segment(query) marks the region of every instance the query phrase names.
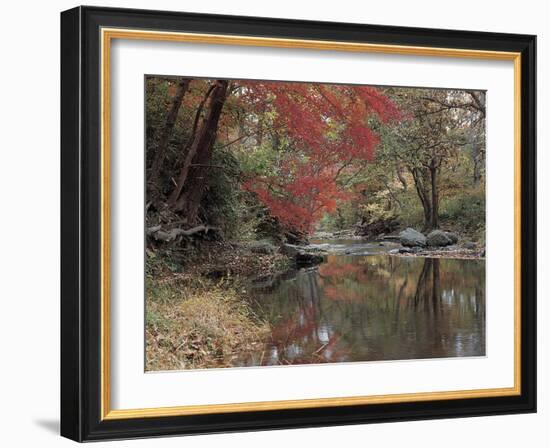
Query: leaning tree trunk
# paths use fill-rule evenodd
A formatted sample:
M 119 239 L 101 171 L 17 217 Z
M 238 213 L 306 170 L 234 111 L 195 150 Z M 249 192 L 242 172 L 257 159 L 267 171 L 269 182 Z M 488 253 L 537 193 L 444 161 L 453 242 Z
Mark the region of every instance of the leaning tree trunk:
M 206 186 L 208 166 L 211 160 L 220 117 L 227 96 L 228 80 L 218 80 L 212 90 L 208 109 L 205 117 L 201 124 L 194 141 L 189 149 L 177 180 L 177 184 L 168 201 L 169 206 L 175 211 L 186 211 L 185 216 L 188 223 L 194 222 Z
M 176 182 L 176 186 L 169 198 L 168 204 L 173 208 L 181 193 L 185 185 L 192 161 L 204 139 L 205 124 L 208 120 L 208 118 L 203 120 L 199 132 L 197 132 L 203 111 L 205 105 L 216 85 L 212 85 L 208 90 L 204 96 L 196 111 L 191 136 L 189 142 L 186 146 L 182 146 L 182 151 L 185 155 L 184 161 Z
M 151 199 L 155 204 L 159 200 L 161 188 L 160 181 L 160 174 L 167 150 L 168 143 L 175 125 L 178 113 L 181 107 L 183 99 L 188 89 L 191 79 L 181 79 L 178 83 L 176 93 L 172 100 L 169 112 L 166 118 L 166 121 L 161 133 L 158 146 L 153 159 L 149 176 L 149 183 L 152 195 Z

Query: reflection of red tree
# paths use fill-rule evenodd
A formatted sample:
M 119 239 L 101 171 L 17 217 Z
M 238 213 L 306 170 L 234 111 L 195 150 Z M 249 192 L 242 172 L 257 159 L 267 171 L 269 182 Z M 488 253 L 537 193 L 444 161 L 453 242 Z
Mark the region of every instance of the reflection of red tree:
M 336 285 L 329 285 L 324 287 L 324 293 L 326 297 L 332 300 L 339 301 L 353 302 L 357 302 L 361 301 L 365 299 L 365 295 L 363 291 L 354 289 L 349 289 L 341 284 Z
M 381 263 L 372 263 L 373 257 L 371 257 L 371 262 L 360 264 L 355 261 L 347 261 L 338 257 L 329 257 L 328 262 L 319 267 L 320 281 L 325 297 L 335 301 L 358 302 L 365 300 L 368 296 L 368 291 L 379 291 L 393 286 L 398 288 L 402 285 L 397 285 L 397 276 L 393 280 L 390 275 L 392 268 L 384 263 L 385 257 L 381 259 Z M 376 298 L 380 295 L 376 293 Z
M 319 325 L 318 316 L 314 305 L 310 305 L 300 308 L 294 315 L 275 326 L 272 330 L 272 342 L 276 346 L 280 363 L 287 364 L 299 364 L 317 362 L 321 363 L 345 361 L 350 352 L 350 349 L 341 344 L 341 335 L 337 332 L 331 333 L 327 342 L 323 342 L 319 336 Z M 289 347 L 294 345 L 298 347 L 304 352 L 298 355 L 289 356 L 287 352 Z
M 336 258 L 330 263 L 323 264 L 319 267 L 320 283 L 323 287 L 324 295 L 331 300 L 342 301 L 361 301 L 365 299 L 363 288 L 356 288 L 350 287 L 350 281 L 358 285 L 363 285 L 371 280 L 368 275 L 366 266 L 350 263 L 342 262 Z
M 317 326 L 315 311 L 314 306 L 309 306 L 304 308 L 300 308 L 298 312 L 284 321 L 278 324 L 272 331 L 272 338 L 275 343 L 286 343 L 291 335 L 293 339 L 297 338 L 301 338 L 315 333 Z
M 336 278 L 341 278 L 345 277 L 348 278 L 360 274 L 364 269 L 364 267 L 356 264 L 340 262 L 334 262 L 338 259 L 333 257 L 334 258 L 329 258 L 328 263 L 322 264 L 319 267 L 319 273 L 322 279 L 323 278 L 331 277 Z

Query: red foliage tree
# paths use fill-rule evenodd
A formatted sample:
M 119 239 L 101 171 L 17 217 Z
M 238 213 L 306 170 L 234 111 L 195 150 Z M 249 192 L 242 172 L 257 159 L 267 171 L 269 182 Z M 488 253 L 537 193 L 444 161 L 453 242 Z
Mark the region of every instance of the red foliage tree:
M 283 154 L 276 174 L 269 176 L 257 176 L 250 179 L 244 184 L 244 188 L 257 194 L 260 199 L 283 225 L 303 233 L 309 233 L 316 222 L 324 213 L 334 211 L 338 201 L 349 197 L 349 193 L 338 183 L 338 176 L 356 161 L 367 161 L 372 159 L 378 138 L 369 125 L 369 121 L 374 117 L 383 122 L 400 117 L 395 105 L 376 88 L 364 86 L 269 82 L 241 82 L 242 92 L 241 99 L 251 105 L 256 105 L 264 111 L 267 103 L 274 113 L 273 128 L 292 141 L 294 149 Z

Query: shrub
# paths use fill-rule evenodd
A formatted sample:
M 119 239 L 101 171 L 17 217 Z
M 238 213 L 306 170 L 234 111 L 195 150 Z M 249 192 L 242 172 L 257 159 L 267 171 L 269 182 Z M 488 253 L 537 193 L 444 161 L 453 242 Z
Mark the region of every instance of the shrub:
M 445 225 L 458 232 L 458 233 L 476 241 L 483 242 L 485 238 L 485 196 L 484 191 L 480 188 L 467 189 L 449 198 L 445 198 L 442 202 L 440 212 L 440 221 Z

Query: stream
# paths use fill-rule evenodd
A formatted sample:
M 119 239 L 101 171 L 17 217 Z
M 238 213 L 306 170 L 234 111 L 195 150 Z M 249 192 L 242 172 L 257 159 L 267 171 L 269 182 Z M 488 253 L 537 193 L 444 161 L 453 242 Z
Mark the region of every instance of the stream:
M 272 325 L 271 338 L 256 350 L 233 362 L 240 366 L 277 365 L 437 358 L 485 356 L 485 260 L 471 260 L 389 256 L 387 252 L 397 246 L 356 240 L 314 240 L 312 246 L 328 251 L 327 261 L 318 266 L 290 271 L 276 278 L 257 282 L 252 285 L 253 310 Z

